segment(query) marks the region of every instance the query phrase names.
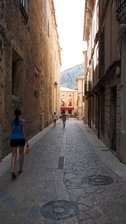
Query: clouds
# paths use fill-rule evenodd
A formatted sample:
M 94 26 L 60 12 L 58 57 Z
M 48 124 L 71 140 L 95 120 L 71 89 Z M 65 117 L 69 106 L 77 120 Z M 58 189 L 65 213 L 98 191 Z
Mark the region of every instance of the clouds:
M 62 60 L 62 66 L 61 70 L 64 70 L 72 66 L 79 64 L 83 62 L 83 53 L 82 55 L 83 47 L 83 31 L 84 11 L 84 0 L 54 0 L 58 29 L 60 43 L 62 50 L 61 54 Z

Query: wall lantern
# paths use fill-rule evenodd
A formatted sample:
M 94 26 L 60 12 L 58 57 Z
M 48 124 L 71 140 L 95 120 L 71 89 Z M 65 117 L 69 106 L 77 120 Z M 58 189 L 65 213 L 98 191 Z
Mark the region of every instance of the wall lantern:
M 56 88 L 58 84 L 55 80 L 54 85 Z

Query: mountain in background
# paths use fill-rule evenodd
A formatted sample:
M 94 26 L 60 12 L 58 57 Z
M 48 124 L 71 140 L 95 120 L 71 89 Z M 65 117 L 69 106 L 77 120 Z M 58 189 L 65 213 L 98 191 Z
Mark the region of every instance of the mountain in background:
M 84 65 L 83 63 L 78 65 L 77 65 L 70 68 L 62 72 L 60 76 L 60 85 L 64 87 L 69 87 L 67 88 L 75 89 L 77 86 L 76 78 L 79 76 L 84 76 Z

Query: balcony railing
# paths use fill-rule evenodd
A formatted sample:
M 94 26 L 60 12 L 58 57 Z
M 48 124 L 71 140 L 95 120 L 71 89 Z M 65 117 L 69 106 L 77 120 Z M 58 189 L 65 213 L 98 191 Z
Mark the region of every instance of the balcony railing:
M 118 21 L 123 24 L 125 24 L 126 22 L 126 0 L 116 0 L 117 2 L 117 8 L 116 12 Z

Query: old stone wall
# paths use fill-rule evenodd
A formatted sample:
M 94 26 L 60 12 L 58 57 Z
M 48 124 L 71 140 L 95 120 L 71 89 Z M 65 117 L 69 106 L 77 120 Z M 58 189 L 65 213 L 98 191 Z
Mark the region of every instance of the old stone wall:
M 114 1 L 108 1 L 108 5 L 106 7 L 103 21 L 102 26 L 106 27 L 105 28 L 105 73 L 109 75 L 108 76 L 107 80 L 105 82 L 105 135 L 103 139 L 104 143 L 108 146 L 108 148 L 116 151 L 116 153 L 118 152 L 120 141 L 120 77 L 117 73 L 118 62 L 120 57 L 119 55 L 118 46 L 118 33 L 119 27 L 116 18 L 116 2 Z M 113 96 L 113 91 L 115 87 L 115 93 Z
M 89 32 L 86 30 L 84 30 L 84 37 L 86 40 L 88 45 L 87 50 L 87 81 L 90 80 L 90 85 L 89 94 L 86 95 L 88 100 L 88 112 L 87 116 L 88 123 L 98 136 L 105 144 L 108 148 L 114 152 L 120 158 L 119 152 L 120 150 L 120 137 L 121 103 L 121 75 L 119 71 L 120 63 L 120 54 L 118 36 L 119 29 L 119 25 L 116 18 L 116 1 L 98 1 L 94 1 L 95 6 L 92 10 L 92 17 L 89 12 L 89 11 L 85 9 L 85 13 L 90 19 L 90 21 L 86 20 L 85 22 L 85 26 L 88 27 Z M 89 104 L 92 99 L 92 105 Z M 95 28 L 98 27 L 98 30 Z
M 58 67 L 60 67 L 60 61 L 58 56 L 55 60 L 55 53 L 50 50 L 50 44 L 57 43 L 55 50 L 59 56 L 59 46 L 57 40 L 57 35 L 50 40 L 49 31 L 49 22 L 53 13 L 49 13 L 51 9 L 48 1 L 42 0 L 35 1 L 33 0 L 30 1 L 27 9 L 22 5 L 20 0 L 10 1 L 11 0 L 1 1 L 0 16 L 3 20 L 0 20 L 0 68 L 2 72 L 2 76 L 0 76 L 0 103 L 1 107 L 0 116 L 0 125 L 1 129 L 0 142 L 0 158 L 5 156 L 9 152 L 10 122 L 13 116 L 13 112 L 14 108 L 18 107 L 22 110 L 22 115 L 26 120 L 27 137 L 28 139 L 40 131 L 50 123 L 50 115 L 52 111 L 52 104 L 53 92 L 50 91 L 54 82 L 53 78 L 52 61 L 57 60 Z M 56 26 L 52 25 L 52 34 L 55 30 Z M 58 71 L 55 67 L 56 75 L 59 75 Z M 1 30 L 4 30 L 4 36 Z
M 6 73 L 5 58 L 5 53 L 7 42 L 6 27 L 6 23 L 4 15 L 6 10 L 6 1 L 4 1 L 0 0 L 0 158 L 2 157 L 3 139 L 6 134 L 5 123 L 6 125 L 5 119 L 6 121 L 5 110 L 5 77 Z

